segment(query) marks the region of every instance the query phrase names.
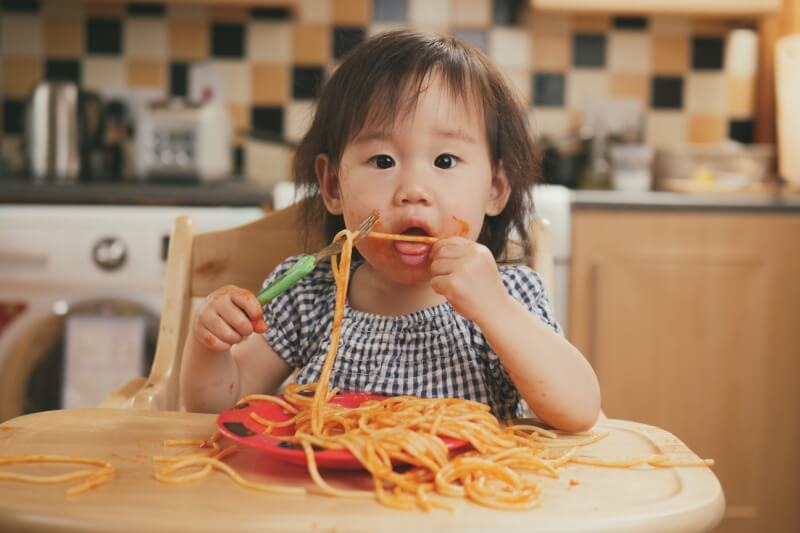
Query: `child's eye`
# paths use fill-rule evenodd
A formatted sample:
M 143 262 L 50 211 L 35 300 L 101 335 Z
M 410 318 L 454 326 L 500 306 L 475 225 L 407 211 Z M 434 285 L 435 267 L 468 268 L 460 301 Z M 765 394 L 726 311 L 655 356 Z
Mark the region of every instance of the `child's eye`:
M 455 167 L 457 163 L 457 159 L 455 156 L 448 154 L 442 154 L 437 156 L 434 162 L 435 166 L 441 169 L 450 169 Z
M 394 166 L 395 162 L 392 157 L 384 154 L 380 154 L 372 157 L 369 161 L 373 164 L 379 169 L 388 169 Z

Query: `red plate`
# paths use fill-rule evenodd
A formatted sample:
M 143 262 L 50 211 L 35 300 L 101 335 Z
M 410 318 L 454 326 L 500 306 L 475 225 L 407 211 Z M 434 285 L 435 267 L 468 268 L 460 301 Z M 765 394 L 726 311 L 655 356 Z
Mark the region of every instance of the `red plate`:
M 260 450 L 274 457 L 293 463 L 303 465 L 307 464 L 305 453 L 302 449 L 287 447 L 288 443 L 276 437 L 294 434 L 295 426 L 277 427 L 270 433 L 263 433 L 264 427 L 249 415 L 254 412 L 266 420 L 283 421 L 290 419 L 291 415 L 285 412 L 282 407 L 271 401 L 257 400 L 237 405 L 220 413 L 217 419 L 217 427 L 224 436 L 242 445 Z M 361 464 L 350 452 L 341 450 L 320 450 L 314 452 L 317 465 L 326 468 L 348 470 L 363 468 Z M 387 397 L 367 393 L 355 392 L 343 392 L 331 399 L 331 403 L 349 407 L 356 407 L 368 400 L 382 400 Z M 440 437 L 448 449 L 452 450 L 467 445 L 466 441 L 445 437 Z

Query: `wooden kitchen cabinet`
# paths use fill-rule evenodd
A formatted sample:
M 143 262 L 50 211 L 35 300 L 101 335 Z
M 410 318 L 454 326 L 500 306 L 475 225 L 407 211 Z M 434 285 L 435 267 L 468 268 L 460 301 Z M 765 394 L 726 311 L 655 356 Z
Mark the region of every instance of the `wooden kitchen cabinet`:
M 655 424 L 677 435 L 700 455 L 716 459 L 715 469 L 725 492 L 727 509 L 720 531 L 800 531 L 800 301 L 800 213 L 610 209 L 588 208 L 574 211 L 570 315 L 570 339 L 592 362 L 601 383 L 604 411 L 608 416 Z
M 543 11 L 601 12 L 606 13 L 655 14 L 711 15 L 720 16 L 758 16 L 778 12 L 781 5 L 781 0 L 605 0 L 601 3 L 594 0 L 531 0 L 534 8 Z

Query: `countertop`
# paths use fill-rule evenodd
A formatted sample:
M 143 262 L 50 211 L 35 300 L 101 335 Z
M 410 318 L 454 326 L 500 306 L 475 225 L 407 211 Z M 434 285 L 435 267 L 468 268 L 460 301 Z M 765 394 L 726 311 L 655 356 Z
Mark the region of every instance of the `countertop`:
M 23 178 L 0 177 L 0 203 L 37 204 L 151 205 L 216 206 L 255 206 L 271 204 L 271 185 L 247 182 L 240 177 L 212 182 L 166 183 L 128 180 L 119 182 L 109 181 L 63 183 L 51 182 L 32 182 Z M 572 208 L 716 210 L 779 211 L 800 211 L 800 194 L 790 194 L 780 191 L 758 194 L 707 194 L 652 191 L 634 192 L 599 190 L 571 190 Z

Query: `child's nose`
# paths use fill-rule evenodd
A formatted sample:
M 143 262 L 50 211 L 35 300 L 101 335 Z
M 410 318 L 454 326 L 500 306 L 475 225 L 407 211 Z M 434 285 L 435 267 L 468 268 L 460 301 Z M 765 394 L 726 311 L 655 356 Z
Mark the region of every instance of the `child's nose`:
M 430 194 L 423 185 L 417 182 L 410 183 L 401 183 L 396 192 L 394 200 L 396 205 L 418 204 L 427 205 L 431 205 L 431 196 Z

